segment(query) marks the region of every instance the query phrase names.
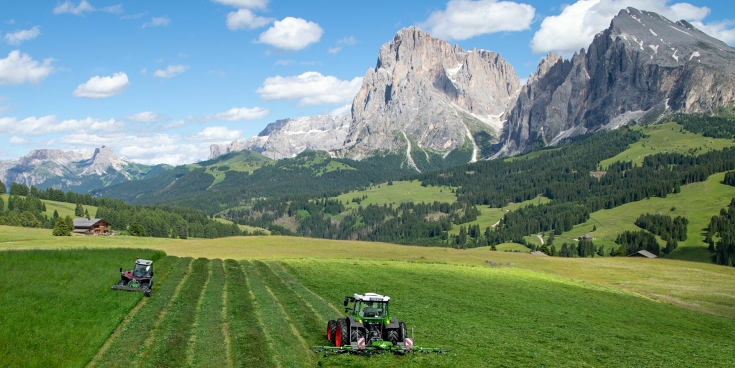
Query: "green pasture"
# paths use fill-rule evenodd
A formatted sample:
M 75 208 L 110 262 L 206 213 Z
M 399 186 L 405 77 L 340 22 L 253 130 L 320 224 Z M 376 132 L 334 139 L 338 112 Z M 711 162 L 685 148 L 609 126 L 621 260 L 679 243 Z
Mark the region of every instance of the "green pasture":
M 641 165 L 645 156 L 664 152 L 685 154 L 696 149 L 696 154 L 702 154 L 714 150 L 718 150 L 735 145 L 734 141 L 727 139 L 709 138 L 699 134 L 692 133 L 682 129 L 682 126 L 673 122 L 643 126 L 635 126 L 630 129 L 640 130 L 648 136 L 633 144 L 626 150 L 615 156 L 609 159 L 601 161 L 600 165 L 604 170 L 612 163 L 617 161 L 626 162 L 632 161 L 635 164 Z
M 397 366 L 477 367 L 484 366 L 687 366 L 728 367 L 735 363 L 730 347 L 735 335 L 735 313 L 727 317 L 698 312 L 622 288 L 553 274 L 528 266 L 540 264 L 570 270 L 574 268 L 602 275 L 621 266 L 632 285 L 646 280 L 648 269 L 659 273 L 663 261 L 687 279 L 686 265 L 704 266 L 696 263 L 663 260 L 623 259 L 589 265 L 595 261 L 552 259 L 483 249 L 451 252 L 463 256 L 483 254 L 500 265 L 460 263 L 417 262 L 402 260 L 318 257 L 226 260 L 168 256 L 148 250 L 76 249 L 64 250 L 0 251 L 0 266 L 11 276 L 0 288 L 0 349 L 4 364 L 11 366 L 171 367 L 192 366 L 232 367 Z M 392 296 L 392 314 L 406 322 L 417 346 L 450 348 L 448 355 L 362 356 L 315 354 L 310 347 L 328 344 L 324 332 L 327 320 L 341 316 L 343 296 L 374 290 Z M 152 298 L 142 298 L 142 294 L 109 290 L 119 278 L 117 267 L 130 264 L 136 255 L 158 259 L 154 264 L 157 279 Z M 707 265 L 698 271 L 710 284 L 716 276 L 721 293 L 734 286 L 735 272 L 732 268 Z M 667 279 L 680 287 L 691 286 L 691 280 Z M 735 304 L 733 292 L 728 299 L 718 299 L 731 307 Z M 525 259 L 531 263 L 502 262 Z
M 554 243 L 559 250 L 563 242 L 570 242 L 585 234 L 591 235 L 594 239 L 595 244 L 602 244 L 607 249 L 615 245 L 614 241 L 617 235 L 625 231 L 636 231 L 641 230 L 633 223 L 641 214 L 650 213 L 656 213 L 674 216 L 683 216 L 689 220 L 687 241 L 679 241 L 679 247 L 667 257 L 709 263 L 711 254 L 707 250 L 707 245 L 704 241 L 706 229 L 712 216 L 716 216 L 721 208 L 725 208 L 735 196 L 735 187 L 723 184 L 724 173 L 711 175 L 706 181 L 683 186 L 679 194 L 670 194 L 665 198 L 653 197 L 636 202 L 629 203 L 612 209 L 601 210 L 590 214 L 590 219 L 584 223 L 576 226 L 570 231 L 556 237 Z M 664 241 L 659 239 L 661 244 L 665 245 Z
M 349 209 L 356 208 L 360 205 L 365 206 L 372 204 L 382 205 L 387 204 L 398 205 L 405 202 L 423 203 L 432 203 L 435 201 L 452 203 L 456 201 L 456 196 L 450 187 L 436 187 L 432 186 L 422 187 L 420 181 L 397 181 L 390 185 L 383 183 L 361 191 L 355 191 L 340 195 L 336 198 L 346 204 Z M 361 201 L 359 205 L 351 200 L 354 198 L 361 198 L 367 194 L 367 198 Z
M 244 225 L 238 224 L 238 228 L 239 227 L 241 231 L 246 230 L 251 233 L 259 231 L 264 233 L 266 234 L 270 234 L 269 230 L 257 227 L 246 225 Z M 232 221 L 219 217 L 215 217 L 214 220 L 228 225 L 232 224 Z
M 41 200 L 46 206 L 46 210 L 45 214 L 50 218 L 53 214 L 54 210 L 58 211 L 60 217 L 70 216 L 70 217 L 74 218 L 74 211 L 77 204 L 63 202 L 59 202 L 47 200 Z M 87 210 L 92 218 L 96 213 L 98 207 L 92 206 L 83 205 L 83 208 Z M 7 209 L 9 194 L 1 194 L 0 197 L 5 205 L 4 210 L 8 210 Z
M 502 219 L 506 212 L 514 211 L 520 208 L 526 207 L 531 204 L 535 205 L 547 203 L 551 200 L 547 198 L 543 197 L 539 197 L 519 203 L 511 203 L 502 208 L 496 208 L 484 206 L 477 207 L 481 213 L 476 220 L 462 225 L 466 227 L 477 224 L 480 226 L 480 230 L 484 232 L 487 227 L 493 227 Z M 454 225 L 452 229 L 447 233 L 455 235 L 459 233 L 459 225 Z

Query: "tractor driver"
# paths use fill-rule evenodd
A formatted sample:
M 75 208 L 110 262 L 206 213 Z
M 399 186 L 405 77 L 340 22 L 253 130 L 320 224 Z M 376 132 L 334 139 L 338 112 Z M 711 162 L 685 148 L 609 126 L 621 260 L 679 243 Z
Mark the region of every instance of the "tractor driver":
M 364 302 L 363 306 L 359 314 L 363 317 L 379 317 L 382 312 L 383 311 L 379 308 L 375 308 L 377 307 L 376 303 L 375 303 L 371 301 L 367 301 L 369 302 Z

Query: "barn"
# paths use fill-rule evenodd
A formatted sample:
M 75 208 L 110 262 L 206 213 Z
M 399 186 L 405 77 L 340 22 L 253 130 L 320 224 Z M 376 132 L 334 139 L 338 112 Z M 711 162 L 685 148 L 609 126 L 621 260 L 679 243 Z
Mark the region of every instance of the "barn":
M 75 233 L 89 235 L 106 235 L 110 234 L 110 224 L 102 219 L 98 219 L 94 218 L 90 219 L 86 218 L 76 218 L 73 220 L 74 226 L 73 232 Z

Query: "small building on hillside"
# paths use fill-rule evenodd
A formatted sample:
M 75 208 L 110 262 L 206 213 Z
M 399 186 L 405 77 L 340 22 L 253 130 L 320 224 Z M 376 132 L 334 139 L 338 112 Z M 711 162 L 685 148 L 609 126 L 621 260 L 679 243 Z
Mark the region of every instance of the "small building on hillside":
M 628 256 L 629 257 L 633 257 L 652 258 L 658 258 L 656 255 L 648 251 L 644 250 L 640 250 Z
M 589 241 L 593 240 L 593 237 L 587 234 L 583 236 L 582 236 L 577 239 L 579 241 L 589 240 Z
M 76 218 L 73 220 L 74 226 L 73 232 L 75 233 L 89 235 L 110 235 L 110 224 L 104 220 L 94 218 L 90 219 L 86 218 Z

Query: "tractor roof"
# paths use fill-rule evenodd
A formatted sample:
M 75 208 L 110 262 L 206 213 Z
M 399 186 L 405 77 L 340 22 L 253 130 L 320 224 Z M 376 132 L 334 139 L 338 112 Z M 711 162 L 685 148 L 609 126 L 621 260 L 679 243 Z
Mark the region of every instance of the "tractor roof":
M 153 261 L 150 260 L 138 259 L 136 260 L 136 264 L 140 264 L 145 266 L 149 266 L 152 265 Z
M 386 302 L 390 301 L 390 297 L 374 293 L 365 293 L 364 295 L 358 294 L 354 294 L 354 299 L 360 301 L 371 301 Z

